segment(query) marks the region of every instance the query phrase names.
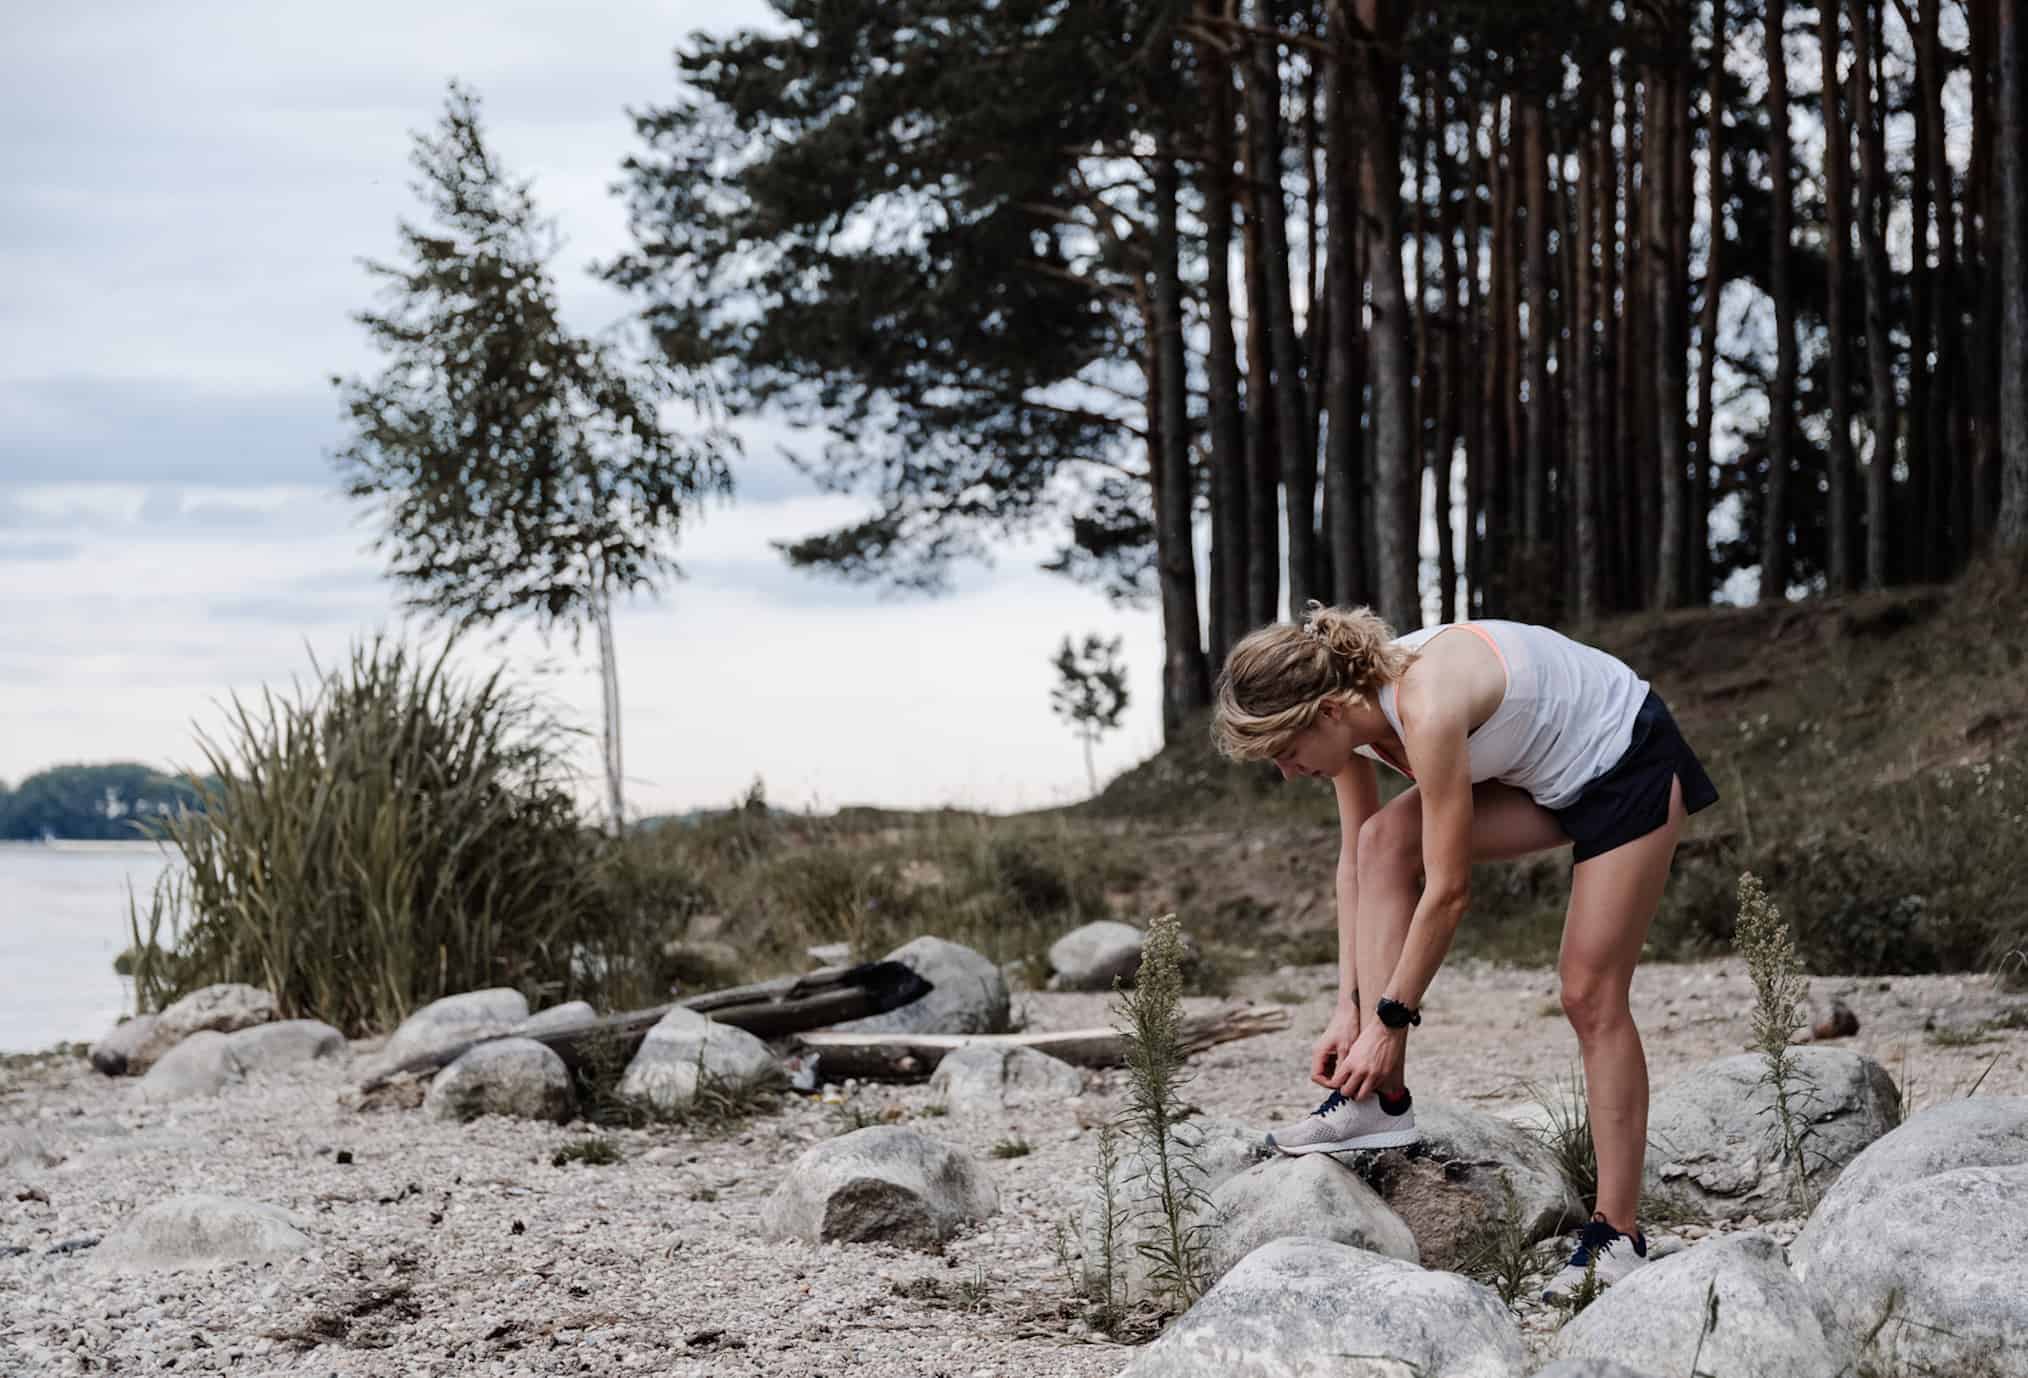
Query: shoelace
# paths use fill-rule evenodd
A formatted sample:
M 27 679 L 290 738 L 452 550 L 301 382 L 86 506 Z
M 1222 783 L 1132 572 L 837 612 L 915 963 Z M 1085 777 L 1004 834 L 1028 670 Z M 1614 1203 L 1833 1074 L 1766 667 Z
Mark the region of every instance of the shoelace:
M 1581 1230 L 1579 1244 L 1571 1258 L 1569 1267 L 1583 1268 L 1588 1266 L 1594 1254 L 1602 1253 L 1628 1237 L 1604 1220 L 1596 1219 L 1587 1223 Z
M 1339 1091 L 1334 1089 L 1316 1110 L 1311 1113 L 1315 1116 L 1326 1116 L 1341 1106 L 1347 1103 L 1346 1099 Z

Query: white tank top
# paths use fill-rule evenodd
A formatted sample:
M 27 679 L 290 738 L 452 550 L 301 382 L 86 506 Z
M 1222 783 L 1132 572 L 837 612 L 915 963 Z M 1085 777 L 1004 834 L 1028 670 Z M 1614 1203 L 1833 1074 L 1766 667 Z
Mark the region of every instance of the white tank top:
M 1472 781 L 1497 780 L 1523 790 L 1545 808 L 1556 809 L 1573 802 L 1585 787 L 1615 765 L 1631 744 L 1634 721 L 1650 686 L 1617 658 L 1542 626 L 1499 620 L 1430 626 L 1397 638 L 1396 644 L 1415 650 L 1453 627 L 1482 636 L 1500 656 L 1507 674 L 1507 688 L 1499 706 L 1466 740 Z M 1398 736 L 1402 730 L 1394 684 L 1387 684 L 1377 694 L 1379 706 Z M 1362 755 L 1401 768 L 1371 747 L 1360 747 Z

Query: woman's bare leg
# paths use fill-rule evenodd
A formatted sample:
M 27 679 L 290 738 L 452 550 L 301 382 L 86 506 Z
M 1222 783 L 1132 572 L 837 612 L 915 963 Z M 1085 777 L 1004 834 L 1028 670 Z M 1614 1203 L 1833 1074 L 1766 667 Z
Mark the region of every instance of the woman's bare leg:
M 1421 797 L 1413 786 L 1370 817 L 1360 831 L 1358 849 L 1358 906 L 1355 961 L 1362 1019 L 1370 1016 L 1397 964 L 1419 898 L 1423 871 Z M 1570 844 L 1554 815 L 1539 806 L 1523 791 L 1491 781 L 1475 785 L 1472 832 L 1474 861 L 1503 860 Z M 1380 1090 L 1398 1096 L 1406 1082 L 1401 1079 Z
M 1579 1040 L 1598 1172 L 1597 1211 L 1624 1234 L 1635 1231 L 1646 1142 L 1649 1085 L 1644 1050 L 1628 1006 L 1632 974 L 1666 882 L 1684 815 L 1679 781 L 1673 786 L 1668 822 L 1657 831 L 1576 865 L 1559 961 L 1563 1008 Z

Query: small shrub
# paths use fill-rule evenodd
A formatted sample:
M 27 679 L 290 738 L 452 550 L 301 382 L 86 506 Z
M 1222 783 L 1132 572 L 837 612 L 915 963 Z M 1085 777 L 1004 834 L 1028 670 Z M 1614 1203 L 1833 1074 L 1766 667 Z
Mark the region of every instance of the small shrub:
M 581 1163 L 587 1166 L 603 1166 L 621 1162 L 621 1155 L 610 1140 L 595 1136 L 577 1141 L 557 1150 L 551 1160 L 553 1166 L 563 1167 L 573 1162 Z
M 1017 1134 L 997 1141 L 991 1147 L 991 1156 L 997 1159 L 1012 1159 L 1026 1156 L 1034 1152 L 1034 1145 L 1022 1136 Z
M 1567 1077 L 1560 1077 L 1547 1089 L 1525 1082 L 1525 1088 L 1544 1111 L 1544 1123 L 1528 1125 L 1529 1132 L 1550 1152 L 1562 1174 L 1577 1193 L 1587 1214 L 1595 1210 L 1597 1193 L 1597 1159 L 1589 1118 L 1587 1090 L 1582 1071 L 1574 1066 Z
M 1791 1053 L 1791 1041 L 1807 1020 L 1803 1010 L 1808 990 L 1788 927 L 1756 877 L 1747 871 L 1739 879 L 1738 945 L 1746 960 L 1758 999 L 1753 1018 L 1753 1041 L 1766 1063 L 1765 1081 L 1772 1089 L 1778 1147 L 1789 1168 L 1794 1203 L 1804 1215 L 1812 1208 L 1804 1146 L 1809 1122 L 1801 1104 L 1805 1087 Z

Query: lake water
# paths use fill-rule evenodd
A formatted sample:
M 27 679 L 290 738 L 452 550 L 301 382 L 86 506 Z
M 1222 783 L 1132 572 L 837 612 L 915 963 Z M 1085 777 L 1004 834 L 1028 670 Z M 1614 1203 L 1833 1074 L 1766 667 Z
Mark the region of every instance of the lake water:
M 115 974 L 112 961 L 129 943 L 128 884 L 143 904 L 169 856 L 153 842 L 31 844 L 0 843 L 0 1027 L 0 1052 L 35 1051 L 63 1041 L 93 1041 L 131 1008 L 130 983 Z

